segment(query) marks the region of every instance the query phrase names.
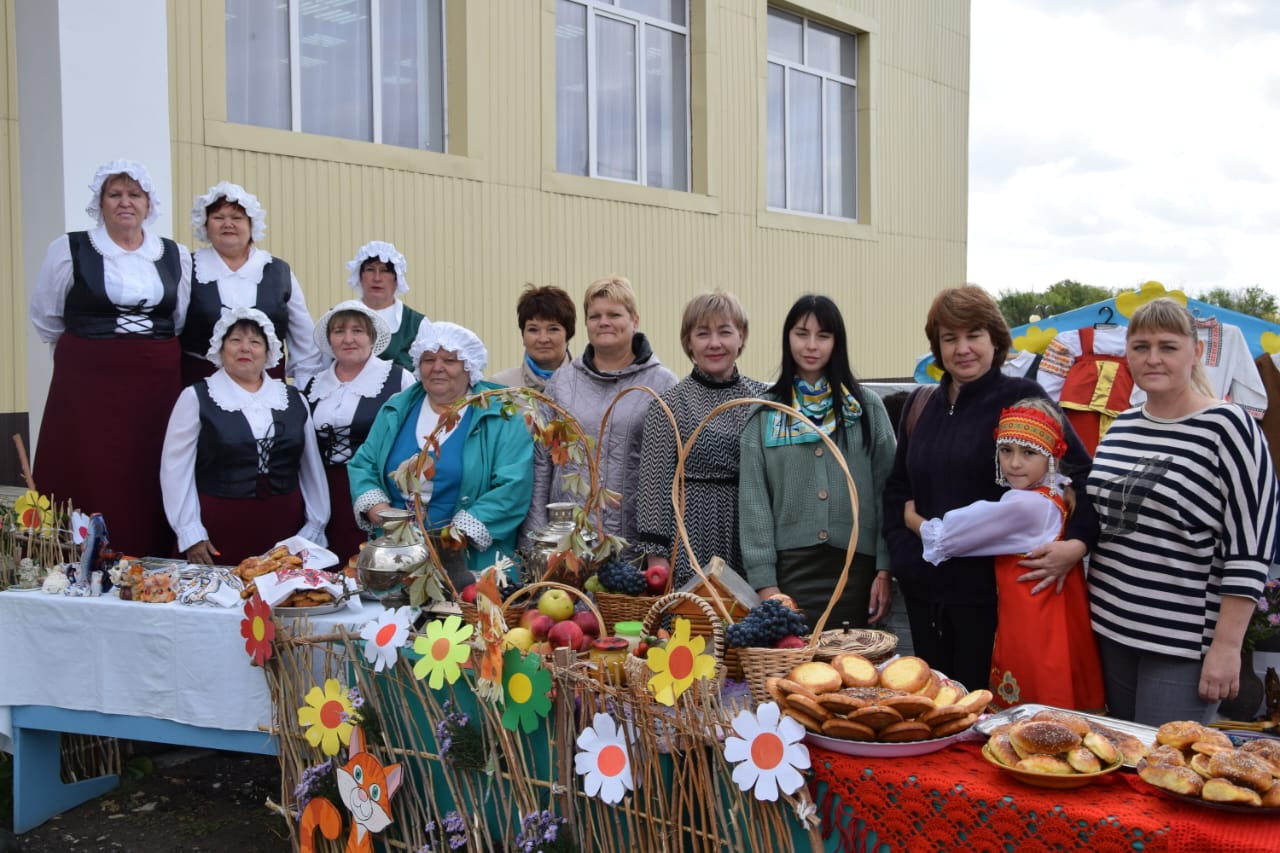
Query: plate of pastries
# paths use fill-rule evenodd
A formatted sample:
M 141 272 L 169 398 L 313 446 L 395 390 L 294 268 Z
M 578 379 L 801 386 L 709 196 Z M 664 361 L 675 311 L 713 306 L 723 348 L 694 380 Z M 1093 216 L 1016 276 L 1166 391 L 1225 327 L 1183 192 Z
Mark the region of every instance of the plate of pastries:
M 898 657 L 878 667 L 863 656 L 851 653 L 838 656 L 829 662 L 813 661 L 798 665 L 784 677 L 767 678 L 766 689 L 785 714 L 799 721 L 807 730 L 806 740 L 818 746 L 851 755 L 888 757 L 918 755 L 936 751 L 965 736 L 993 698 L 989 690 L 967 691 L 963 686 L 930 669 L 924 660 L 913 656 Z
M 1159 793 L 1177 800 L 1220 810 L 1280 814 L 1280 738 L 1254 738 L 1237 747 L 1225 733 L 1193 721 L 1173 721 L 1157 729 L 1156 744 L 1137 767 L 1139 777 Z
M 1065 719 L 1075 727 L 1080 728 L 1079 720 L 1087 721 L 1090 731 L 1103 735 L 1119 748 L 1122 754 L 1122 765 L 1133 769 L 1155 742 L 1156 728 L 1130 721 L 1078 711 L 1070 711 L 1052 706 L 1035 703 L 1023 703 L 984 717 L 975 726 L 975 730 L 988 737 L 999 731 L 1006 731 L 1011 724 L 1032 720 L 1056 720 Z M 1086 734 L 1081 728 L 1082 737 Z
M 1027 784 L 1051 789 L 1066 789 L 1082 787 L 1124 766 L 1126 755 L 1117 740 L 1099 731 L 1083 716 L 1060 710 L 1043 710 L 1028 718 L 998 726 L 992 732 L 982 751 L 984 758 L 1007 774 Z

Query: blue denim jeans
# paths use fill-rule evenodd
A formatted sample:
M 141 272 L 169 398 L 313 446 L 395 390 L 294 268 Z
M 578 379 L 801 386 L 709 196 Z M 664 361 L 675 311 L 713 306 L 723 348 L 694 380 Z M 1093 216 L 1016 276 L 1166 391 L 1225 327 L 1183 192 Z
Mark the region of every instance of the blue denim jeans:
M 1109 715 L 1153 726 L 1176 720 L 1190 720 L 1208 724 L 1217 713 L 1218 701 L 1207 702 L 1199 697 L 1198 690 L 1202 661 L 1175 657 L 1132 648 L 1100 635 L 1097 638 Z

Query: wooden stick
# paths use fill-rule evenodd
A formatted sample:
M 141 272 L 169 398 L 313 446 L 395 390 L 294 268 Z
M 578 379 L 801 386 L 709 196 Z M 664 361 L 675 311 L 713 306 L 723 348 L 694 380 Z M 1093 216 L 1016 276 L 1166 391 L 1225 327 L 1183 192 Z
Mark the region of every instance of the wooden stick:
M 19 462 L 23 477 L 28 489 L 38 491 L 30 469 L 29 460 L 23 439 L 20 434 L 14 434 L 12 437 L 16 447 L 19 459 Z

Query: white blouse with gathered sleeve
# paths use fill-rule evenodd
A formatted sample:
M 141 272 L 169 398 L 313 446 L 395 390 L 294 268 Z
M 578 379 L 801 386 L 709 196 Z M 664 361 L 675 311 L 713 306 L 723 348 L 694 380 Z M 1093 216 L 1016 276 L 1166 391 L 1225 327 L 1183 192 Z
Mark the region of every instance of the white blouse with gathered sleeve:
M 179 550 L 183 551 L 209 538 L 202 521 L 195 475 L 197 446 L 201 427 L 198 397 L 193 386 L 181 392 L 175 405 L 165 435 L 160 475 L 165 513 L 177 537 Z M 287 388 L 283 383 L 264 374 L 262 387 L 256 392 L 245 390 L 220 369 L 206 380 L 212 400 L 223 410 L 242 412 L 256 440 L 266 438 L 273 422 L 273 412 L 286 410 L 288 406 Z M 308 413 L 299 474 L 299 487 L 303 498 L 306 522 L 298 535 L 320 545 L 328 544 L 324 531 L 330 515 L 329 492 L 314 430 Z
M 249 259 L 237 270 L 231 270 L 219 254 L 212 248 L 199 248 L 195 254 L 195 266 L 202 281 L 216 281 L 221 304 L 228 308 L 255 306 L 264 267 L 274 258 L 271 254 L 255 246 L 251 246 Z M 299 389 L 304 388 L 311 379 L 322 372 L 324 361 L 313 339 L 314 322 L 307 307 L 303 290 L 290 268 L 291 293 L 287 305 L 289 327 L 282 336 L 277 329 L 277 336 L 286 342 L 289 354 L 287 371 Z M 203 357 L 205 352 L 191 354 Z
M 164 246 L 160 237 L 144 230 L 143 244 L 136 250 L 126 250 L 112 240 L 103 225 L 87 232 L 92 245 L 103 258 L 103 269 L 106 294 L 113 303 L 120 306 L 144 305 L 153 307 L 163 299 L 163 284 L 154 263 L 163 256 Z M 68 234 L 63 234 L 51 242 L 37 275 L 29 306 L 30 319 L 39 337 L 52 347 L 65 330 L 65 302 L 73 283 L 73 265 Z M 174 335 L 182 331 L 190 300 L 192 261 L 186 248 L 178 244 L 180 271 L 174 315 Z M 150 329 L 150 320 L 133 315 L 122 315 L 116 323 L 120 333 L 136 333 L 139 328 Z
M 958 556 L 991 556 L 1026 553 L 1059 537 L 1063 522 L 1062 512 L 1051 498 L 1036 491 L 1010 489 L 997 501 L 978 501 L 950 511 L 940 518 L 925 520 L 920 529 L 924 559 L 935 565 Z
M 354 379 L 344 382 L 337 378 L 334 364 L 330 364 L 315 380 L 308 395 L 314 406 L 312 418 L 314 424 L 341 427 L 349 426 L 354 420 L 357 408 L 362 399 L 377 397 L 389 374 L 394 372 L 395 392 L 403 391 L 416 381 L 409 372 L 389 361 L 371 356 Z M 332 462 L 346 462 L 354 452 L 353 447 L 334 455 Z

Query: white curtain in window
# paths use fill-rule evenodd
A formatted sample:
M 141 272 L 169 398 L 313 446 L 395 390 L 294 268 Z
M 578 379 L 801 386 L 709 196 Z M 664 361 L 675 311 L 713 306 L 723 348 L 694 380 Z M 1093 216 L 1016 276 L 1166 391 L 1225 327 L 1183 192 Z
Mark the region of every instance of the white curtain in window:
M 380 0 L 381 100 L 381 143 L 437 151 L 445 150 L 444 130 L 445 96 L 443 84 L 445 80 L 442 8 L 440 0 Z
M 556 56 L 557 78 L 557 170 L 566 174 L 588 175 L 588 124 L 586 8 L 576 3 L 559 0 L 557 7 L 557 27 Z
M 288 7 L 286 3 L 265 3 L 258 0 L 226 0 L 227 60 L 227 119 L 232 122 L 288 130 L 291 126 L 290 97 L 289 30 Z
M 768 79 L 767 104 L 767 206 L 775 208 L 786 208 L 786 167 L 787 155 L 785 139 L 785 70 L 780 64 L 769 63 L 767 67 Z
M 855 153 L 857 149 L 856 128 L 856 114 L 857 104 L 856 91 L 853 86 L 829 80 L 825 82 L 826 106 L 826 151 L 825 168 L 828 214 L 853 219 L 857 217 L 856 194 L 856 168 Z
M 594 103 L 596 122 L 596 152 L 597 174 L 603 177 L 638 181 L 637 123 L 636 26 L 604 16 L 596 16 L 596 95 Z
M 360 140 L 372 140 L 372 90 L 370 45 L 371 29 L 369 0 L 311 0 L 299 7 L 299 38 L 301 105 L 301 131 Z
M 793 210 L 822 213 L 822 182 L 823 142 L 821 80 L 818 76 L 793 70 L 788 75 L 788 112 L 787 159 L 789 171 L 789 191 L 787 208 Z
M 688 119 L 686 57 L 686 37 L 657 27 L 645 26 L 646 123 L 646 185 L 681 190 L 688 189 Z

